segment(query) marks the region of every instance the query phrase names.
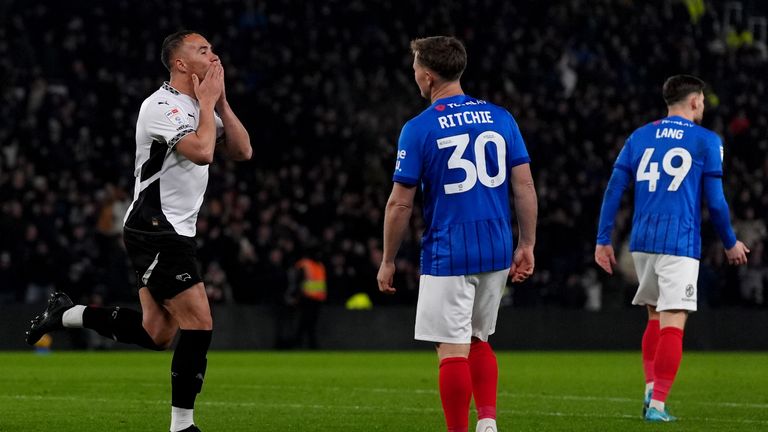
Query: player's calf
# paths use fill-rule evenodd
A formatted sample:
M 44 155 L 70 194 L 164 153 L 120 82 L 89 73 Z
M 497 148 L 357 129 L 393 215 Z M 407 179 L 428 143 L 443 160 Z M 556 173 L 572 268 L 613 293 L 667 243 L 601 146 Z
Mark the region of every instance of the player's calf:
M 190 427 L 194 427 L 193 410 L 196 397 L 202 390 L 203 381 L 207 365 L 207 352 L 211 342 L 212 330 L 188 330 L 182 329 L 172 362 L 171 371 L 172 393 L 172 407 L 171 432 L 183 431 Z
M 443 408 L 447 426 L 449 432 L 467 432 L 468 428 L 469 407 L 472 395 L 472 387 L 471 376 L 468 359 L 464 357 L 450 357 L 441 359 L 439 369 L 439 389 Z
M 468 359 L 470 367 L 472 383 L 472 391 L 474 398 L 479 420 L 487 419 L 496 420 L 496 408 L 498 373 L 498 367 L 496 357 L 489 343 L 473 338 Z
M 142 323 L 142 313 L 131 309 L 118 307 L 97 307 L 77 305 L 66 311 L 63 315 L 63 326 L 67 328 L 89 328 L 103 336 L 124 343 L 135 344 L 148 349 L 159 351 L 165 350 L 173 340 L 155 341 L 147 332 Z

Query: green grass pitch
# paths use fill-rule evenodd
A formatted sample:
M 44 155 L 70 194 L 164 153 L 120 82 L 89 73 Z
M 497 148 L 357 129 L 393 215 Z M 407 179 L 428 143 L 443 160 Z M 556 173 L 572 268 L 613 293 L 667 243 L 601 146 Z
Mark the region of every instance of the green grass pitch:
M 204 432 L 225 431 L 442 431 L 444 427 L 437 386 L 437 359 L 431 351 L 417 352 L 287 352 L 211 352 L 205 386 L 196 406 L 196 421 Z M 500 431 L 735 431 L 768 430 L 768 353 L 686 353 L 669 401 L 670 411 L 681 419 L 677 424 L 647 425 L 640 418 L 643 383 L 639 353 L 547 352 L 498 352 L 500 368 L 499 423 Z M 124 352 L 55 352 L 47 356 L 30 353 L 0 353 L 0 431 L 168 431 L 169 419 L 169 377 L 170 353 Z M 469 430 L 474 431 L 474 417 Z

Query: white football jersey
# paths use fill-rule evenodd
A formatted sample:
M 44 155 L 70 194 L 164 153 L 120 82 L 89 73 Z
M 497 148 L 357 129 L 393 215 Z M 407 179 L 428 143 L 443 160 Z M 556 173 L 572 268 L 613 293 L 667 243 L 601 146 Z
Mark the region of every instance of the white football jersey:
M 196 232 L 196 222 L 208 181 L 208 165 L 197 165 L 176 151 L 175 146 L 185 136 L 196 131 L 199 119 L 199 104 L 197 100 L 178 91 L 167 82 L 142 103 L 138 117 L 136 131 L 136 150 L 134 199 L 126 214 L 124 224 L 127 228 L 147 232 L 174 232 L 183 236 L 193 237 Z M 223 136 L 223 124 L 221 118 L 215 113 L 217 143 Z

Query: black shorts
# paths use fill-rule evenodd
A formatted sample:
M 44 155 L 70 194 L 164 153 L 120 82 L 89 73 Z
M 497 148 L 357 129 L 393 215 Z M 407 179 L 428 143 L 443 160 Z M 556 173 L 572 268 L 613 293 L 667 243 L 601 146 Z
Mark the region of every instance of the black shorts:
M 161 304 L 163 300 L 172 298 L 183 291 L 202 281 L 200 274 L 198 261 L 196 255 L 196 243 L 194 238 L 182 236 L 175 233 L 149 233 L 135 230 L 125 227 L 124 232 L 124 240 L 128 256 L 136 273 L 138 288 L 147 287 L 154 298 Z

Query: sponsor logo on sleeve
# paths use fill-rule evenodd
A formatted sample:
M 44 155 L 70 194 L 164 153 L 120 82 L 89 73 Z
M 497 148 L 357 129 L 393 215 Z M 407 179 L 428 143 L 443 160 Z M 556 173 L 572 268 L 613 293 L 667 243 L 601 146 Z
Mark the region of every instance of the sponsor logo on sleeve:
M 403 149 L 398 152 L 397 155 L 396 167 L 395 168 L 397 172 L 401 172 L 403 170 L 400 168 L 401 160 L 402 160 L 406 158 L 406 150 Z
M 187 117 L 183 111 L 178 107 L 175 106 L 166 111 L 165 115 L 168 119 L 173 125 L 178 126 L 187 125 L 188 123 Z

